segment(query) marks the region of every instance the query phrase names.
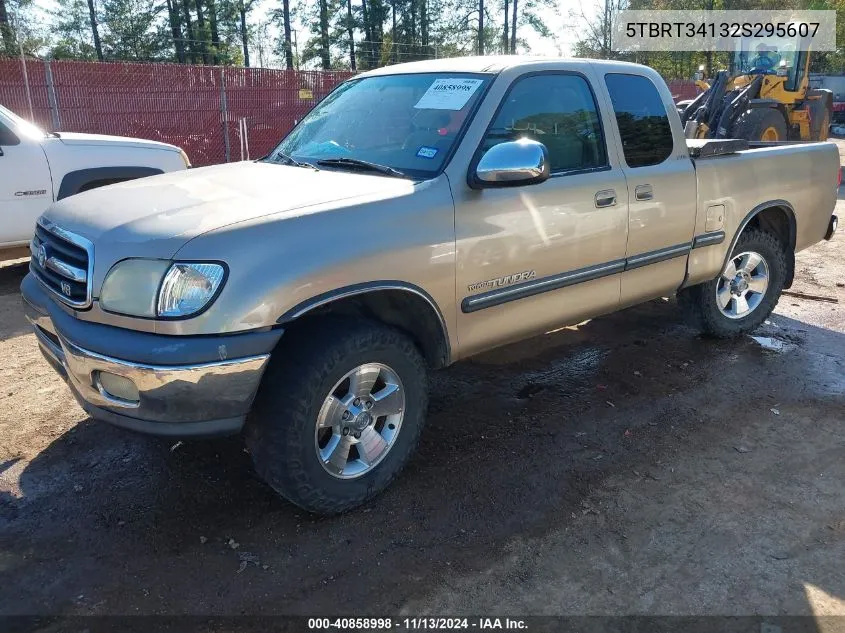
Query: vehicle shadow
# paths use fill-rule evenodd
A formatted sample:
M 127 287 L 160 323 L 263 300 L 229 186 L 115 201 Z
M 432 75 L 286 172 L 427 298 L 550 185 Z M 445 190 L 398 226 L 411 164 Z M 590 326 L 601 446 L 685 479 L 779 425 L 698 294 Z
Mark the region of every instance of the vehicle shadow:
M 702 464 L 712 474 L 713 446 L 738 441 L 762 404 L 747 402 L 747 388 L 765 395 L 762 412 L 788 401 L 820 408 L 820 420 L 845 402 L 845 336 L 779 316 L 767 332 L 797 349 L 795 354 L 775 356 L 751 340 L 710 342 L 683 326 L 675 303 L 658 301 L 484 354 L 432 376 L 430 414 L 419 450 L 399 479 L 382 495 L 359 511 L 332 518 L 315 518 L 285 502 L 255 476 L 240 438 L 184 443 L 139 436 L 89 420 L 57 438 L 26 465 L 18 480 L 19 492 L 0 498 L 0 554 L 6 563 L 0 570 L 0 583 L 9 589 L 0 600 L 0 613 L 362 613 L 394 613 L 417 600 L 448 579 L 478 578 L 514 555 L 521 544 L 536 542 L 573 526 L 572 565 L 589 553 L 596 526 L 581 520 L 592 515 L 596 494 L 618 494 L 628 482 L 658 481 L 673 459 Z M 486 613 L 478 593 L 473 603 L 442 602 L 462 613 Z M 826 576 L 812 581 L 833 595 L 845 597 L 845 579 L 832 586 Z M 624 542 L 631 527 L 605 524 L 602 529 Z M 526 582 L 532 572 L 526 567 L 502 583 Z M 774 475 L 759 485 L 782 485 Z M 672 552 L 669 538 L 663 556 L 684 556 Z M 842 495 L 826 502 L 841 508 Z M 624 596 L 624 581 L 614 589 Z
M 14 294 L 19 292 L 20 284 L 28 271 L 29 264 L 28 260 L 23 262 L 7 263 L 0 262 L 0 295 Z
M 21 282 L 28 271 L 28 262 L 8 264 L 0 263 L 0 340 L 6 340 L 31 331 L 31 327 L 24 317 L 20 302 L 19 289 Z

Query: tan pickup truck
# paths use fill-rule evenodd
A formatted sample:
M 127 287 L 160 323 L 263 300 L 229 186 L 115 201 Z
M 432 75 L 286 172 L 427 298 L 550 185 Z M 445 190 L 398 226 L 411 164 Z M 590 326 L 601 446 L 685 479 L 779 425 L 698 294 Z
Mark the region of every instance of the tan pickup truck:
M 258 473 L 278 492 L 309 511 L 331 514 L 360 505 L 386 487 L 410 457 L 426 419 L 427 372 L 497 346 L 674 292 L 690 314 L 708 334 L 724 337 L 751 331 L 767 317 L 794 276 L 794 253 L 832 235 L 839 174 L 838 149 L 829 143 L 748 148 L 744 141 L 686 142 L 669 90 L 655 71 L 639 65 L 581 60 L 488 57 L 437 60 L 392 66 L 359 75 L 334 89 L 265 159 L 162 175 L 83 193 L 55 204 L 38 220 L 30 274 L 22 282 L 23 300 L 42 350 L 92 417 L 141 432 L 179 436 L 244 433 Z

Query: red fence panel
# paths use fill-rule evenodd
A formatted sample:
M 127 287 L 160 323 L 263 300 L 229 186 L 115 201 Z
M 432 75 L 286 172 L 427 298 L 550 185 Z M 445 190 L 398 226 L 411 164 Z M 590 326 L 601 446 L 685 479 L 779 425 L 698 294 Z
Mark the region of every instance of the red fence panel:
M 254 158 L 267 154 L 305 113 L 339 83 L 353 74 L 348 72 L 299 71 L 185 65 L 59 61 L 50 62 L 55 107 L 51 110 L 46 61 L 26 60 L 34 121 L 46 129 L 137 137 L 170 143 L 183 147 L 196 167 L 242 158 L 241 121 L 246 129 L 243 158 L 248 144 L 250 156 Z M 26 84 L 20 60 L 0 59 L 0 102 L 24 117 L 29 118 Z
M 672 95 L 675 101 L 694 99 L 700 92 L 693 80 L 668 80 L 667 84 Z
M 30 120 L 30 100 L 32 105 L 32 118 L 35 123 L 47 129 L 52 128 L 48 95 L 46 88 L 46 68 L 44 63 L 38 60 L 27 59 L 25 63 L 26 75 L 24 73 L 24 63 L 19 59 L 0 59 L 0 103 L 14 112 Z
M 227 121 L 230 139 L 232 160 L 239 160 L 248 153 L 251 158 L 265 156 L 278 142 L 306 113 L 338 84 L 353 75 L 349 72 L 293 71 L 228 67 L 224 69 L 227 106 Z M 242 145 L 241 121 L 247 134 Z
M 187 66 L 156 64 L 65 62 L 53 62 L 53 75 L 63 130 L 139 137 L 171 143 L 182 147 L 197 166 L 226 162 L 223 136 L 222 95 L 221 72 L 219 68 L 200 66 Z

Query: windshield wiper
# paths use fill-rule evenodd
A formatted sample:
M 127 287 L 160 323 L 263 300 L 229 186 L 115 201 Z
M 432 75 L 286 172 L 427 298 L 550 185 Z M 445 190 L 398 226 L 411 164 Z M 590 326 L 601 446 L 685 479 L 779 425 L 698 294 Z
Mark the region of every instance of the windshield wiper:
M 345 167 L 349 167 L 355 169 L 376 172 L 394 177 L 407 178 L 405 173 L 392 167 L 376 163 L 353 158 L 332 158 L 330 159 L 323 159 L 316 161 L 318 165 L 324 166 Z
M 308 168 L 316 170 L 319 169 L 312 164 L 307 162 L 302 162 L 298 161 L 292 157 L 278 150 L 273 156 L 271 160 L 275 162 L 282 162 L 285 164 L 300 167 Z

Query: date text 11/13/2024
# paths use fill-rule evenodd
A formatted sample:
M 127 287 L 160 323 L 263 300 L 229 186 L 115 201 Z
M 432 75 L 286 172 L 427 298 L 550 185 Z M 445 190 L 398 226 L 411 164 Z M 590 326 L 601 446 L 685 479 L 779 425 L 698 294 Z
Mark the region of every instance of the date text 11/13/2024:
M 382 618 L 351 618 L 308 618 L 308 630 L 389 630 L 393 629 L 406 630 L 432 630 L 436 631 L 455 630 L 527 630 L 527 623 L 522 619 L 494 617 L 462 618 L 428 617 Z

